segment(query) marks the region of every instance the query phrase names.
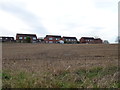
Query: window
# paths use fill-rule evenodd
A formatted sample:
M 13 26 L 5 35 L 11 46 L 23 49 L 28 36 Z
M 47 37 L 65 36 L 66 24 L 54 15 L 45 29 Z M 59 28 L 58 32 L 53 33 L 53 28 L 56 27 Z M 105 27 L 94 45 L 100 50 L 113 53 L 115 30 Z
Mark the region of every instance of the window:
M 59 38 L 56 38 L 56 40 L 59 40 Z
M 53 41 L 49 41 L 49 43 L 53 43 Z
M 33 37 L 33 40 L 36 40 L 36 37 Z
M 19 39 L 22 39 L 24 37 L 19 37 Z
M 0 39 L 1 40 L 2 40 L 2 36 Z
M 49 40 L 53 40 L 53 38 L 49 38 Z
M 26 37 L 23 38 L 26 39 Z

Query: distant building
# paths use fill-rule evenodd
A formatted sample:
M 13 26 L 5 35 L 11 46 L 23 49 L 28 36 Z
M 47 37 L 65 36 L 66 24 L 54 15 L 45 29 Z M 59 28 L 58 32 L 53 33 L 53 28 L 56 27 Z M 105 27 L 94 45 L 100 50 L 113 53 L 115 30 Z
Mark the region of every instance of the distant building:
M 14 37 L 0 37 L 0 42 L 14 42 L 14 40 L 15 42 Z
M 37 38 L 36 34 L 16 34 L 16 42 L 22 42 L 20 43 L 27 42 L 27 39 L 29 36 L 30 40 L 31 43 L 36 43 L 37 42 Z
M 59 43 L 59 41 L 61 38 L 61 36 L 57 35 L 46 35 L 45 39 L 44 37 L 44 42 L 47 43 Z
M 80 39 L 80 43 L 93 44 L 98 44 L 102 43 L 102 40 L 99 38 L 87 37 L 83 37 Z
M 75 37 L 69 37 L 63 36 L 62 38 L 65 44 L 66 43 L 73 44 L 77 43 L 77 38 Z
M 97 44 L 98 43 L 99 44 L 104 42 L 99 38 L 95 38 L 97 39 L 94 39 L 94 43 Z
M 83 37 L 80 39 L 80 43 L 85 43 L 89 44 L 94 43 L 94 38 L 92 37 Z

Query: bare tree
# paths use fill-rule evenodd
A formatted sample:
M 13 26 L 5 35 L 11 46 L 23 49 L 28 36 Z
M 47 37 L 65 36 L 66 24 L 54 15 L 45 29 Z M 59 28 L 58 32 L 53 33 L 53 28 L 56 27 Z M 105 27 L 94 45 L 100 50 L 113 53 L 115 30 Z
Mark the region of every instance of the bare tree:
M 103 43 L 105 44 L 109 44 L 109 41 L 108 40 L 104 40 Z

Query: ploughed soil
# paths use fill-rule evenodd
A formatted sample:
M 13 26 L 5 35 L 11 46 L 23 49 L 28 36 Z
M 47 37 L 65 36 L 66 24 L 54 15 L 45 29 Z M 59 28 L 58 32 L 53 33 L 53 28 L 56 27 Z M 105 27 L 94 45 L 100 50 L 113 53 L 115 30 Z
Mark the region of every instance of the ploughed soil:
M 2 47 L 2 59 L 3 65 L 2 63 L 3 69 L 13 69 L 17 70 L 18 69 L 22 69 L 39 72 L 41 70 L 46 69 L 49 65 L 52 69 L 53 66 L 55 69 L 64 69 L 68 67 L 69 66 L 71 66 L 71 69 L 82 68 L 82 67 L 89 68 L 96 66 L 103 66 L 105 67 L 113 65 L 118 65 L 118 45 L 99 44 L 20 44 L 16 43 L 18 44 L 3 44 Z

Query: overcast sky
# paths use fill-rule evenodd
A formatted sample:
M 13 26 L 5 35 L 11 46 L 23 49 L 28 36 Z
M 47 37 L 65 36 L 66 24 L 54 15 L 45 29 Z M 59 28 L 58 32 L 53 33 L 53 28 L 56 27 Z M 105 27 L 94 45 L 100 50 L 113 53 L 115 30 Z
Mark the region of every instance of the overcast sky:
M 43 37 L 47 34 L 59 35 L 64 36 L 73 36 L 77 37 L 78 41 L 81 37 L 88 37 L 86 36 L 93 37 L 98 37 L 104 40 L 108 40 L 109 42 L 113 43 L 118 35 L 118 1 L 120 0 L 0 0 L 0 36 L 16 36 L 16 33 L 22 33 L 37 34 L 38 37 Z

